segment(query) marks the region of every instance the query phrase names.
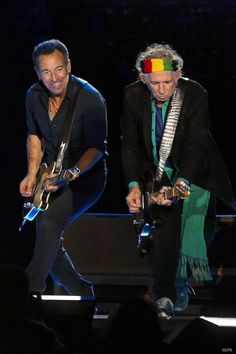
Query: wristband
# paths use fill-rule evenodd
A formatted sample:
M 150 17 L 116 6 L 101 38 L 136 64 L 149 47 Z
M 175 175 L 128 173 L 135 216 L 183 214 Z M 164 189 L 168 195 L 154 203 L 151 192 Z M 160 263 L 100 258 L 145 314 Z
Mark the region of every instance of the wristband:
M 139 186 L 139 183 L 137 181 L 133 181 L 128 184 L 128 189 L 130 189 L 135 186 Z
M 74 166 L 73 169 L 73 173 L 76 173 L 76 178 L 79 177 L 79 176 L 81 172 L 81 170 L 76 166 Z
M 66 170 L 69 174 L 65 174 L 67 175 L 65 176 L 67 180 L 67 182 L 73 181 L 77 178 L 78 178 L 80 173 L 80 169 L 76 166 L 74 166 L 70 169 Z

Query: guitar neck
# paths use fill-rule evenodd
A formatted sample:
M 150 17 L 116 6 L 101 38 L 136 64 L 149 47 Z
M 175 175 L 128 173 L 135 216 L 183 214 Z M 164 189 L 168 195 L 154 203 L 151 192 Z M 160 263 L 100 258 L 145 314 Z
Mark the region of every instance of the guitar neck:
M 50 179 L 50 185 L 54 186 L 58 183 L 60 178 L 60 174 L 59 174 L 51 178 Z
M 52 177 L 49 179 L 50 183 L 51 186 L 55 186 L 61 182 L 65 177 L 65 170 L 62 170 L 60 173 L 53 177 Z
M 172 199 L 179 196 L 179 192 L 175 189 L 177 188 L 171 187 L 173 188 L 166 189 L 164 192 L 164 198 L 167 199 Z
M 63 181 L 63 182 L 69 180 L 70 180 L 71 176 L 71 174 L 69 170 L 62 170 L 60 173 L 55 176 L 51 178 L 50 179 L 50 185 L 54 186 L 58 184 Z
M 189 195 L 189 191 L 187 191 L 184 193 L 180 192 L 177 188 L 173 187 L 170 187 L 164 191 L 164 198 L 170 200 L 177 197 L 178 198 L 182 199 L 186 199 Z M 150 205 L 155 203 L 151 200 L 152 195 L 153 196 L 158 195 L 158 192 L 153 192 L 155 193 L 150 193 L 148 196 L 149 203 L 148 204 Z

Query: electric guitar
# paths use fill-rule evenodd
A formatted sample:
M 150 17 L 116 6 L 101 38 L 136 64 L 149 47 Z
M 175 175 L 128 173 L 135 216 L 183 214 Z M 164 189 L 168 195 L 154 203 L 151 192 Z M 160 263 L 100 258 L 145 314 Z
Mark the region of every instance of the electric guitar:
M 53 187 L 62 183 L 66 184 L 66 181 L 70 180 L 71 175 L 70 170 L 66 170 L 62 169 L 58 172 L 56 172 L 56 162 L 52 162 L 48 168 L 47 163 L 42 163 L 39 168 L 36 178 L 36 182 L 32 189 L 32 196 L 29 197 L 23 205 L 23 220 L 19 230 L 20 232 L 26 221 L 32 221 L 37 216 L 40 211 L 46 211 L 49 205 L 49 199 L 51 192 L 46 190 L 45 185 L 46 180 L 49 180 L 49 184 Z M 50 174 L 58 173 L 54 177 L 50 177 Z
M 164 193 L 164 199 L 169 200 L 171 200 L 176 198 L 181 199 L 185 199 L 189 196 L 190 192 L 188 191 L 183 191 L 177 187 L 166 187 L 166 188 L 163 193 Z M 154 192 L 144 191 L 144 192 L 142 195 L 142 208 L 146 210 L 152 205 L 156 203 L 155 202 L 152 198 L 158 196 L 159 192 Z
M 149 250 L 151 243 L 153 229 L 158 229 L 162 222 L 158 217 L 158 213 L 156 207 L 156 202 L 151 198 L 159 195 L 160 186 L 159 183 L 154 180 L 154 177 L 149 175 L 144 182 L 144 186 L 141 198 L 141 208 L 140 212 L 134 215 L 133 223 L 136 229 L 137 239 L 137 245 L 140 249 L 140 255 L 142 256 L 146 254 Z M 172 200 L 185 199 L 189 196 L 190 192 L 189 190 L 184 190 L 176 186 L 172 187 L 168 186 L 164 191 L 164 199 Z

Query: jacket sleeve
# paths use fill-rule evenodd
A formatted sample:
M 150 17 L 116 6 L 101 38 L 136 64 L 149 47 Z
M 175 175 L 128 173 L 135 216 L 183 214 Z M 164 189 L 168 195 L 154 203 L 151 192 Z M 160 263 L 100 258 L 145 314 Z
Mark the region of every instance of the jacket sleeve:
M 122 164 L 127 184 L 133 181 L 141 182 L 140 176 L 142 168 L 145 153 L 144 152 L 142 136 L 141 131 L 142 127 L 141 118 L 141 113 L 138 107 L 138 102 L 136 102 L 134 106 L 130 103 L 134 101 L 130 96 L 130 90 L 126 87 L 124 91 L 123 100 L 123 115 L 121 121 L 121 152 Z
M 188 92 L 188 87 L 187 90 L 186 96 L 184 100 L 180 119 L 178 125 L 176 135 L 173 146 L 173 151 L 177 151 L 174 159 L 178 170 L 177 177 L 185 178 L 191 183 L 200 168 L 204 162 L 205 144 L 209 134 L 210 122 L 210 118 L 208 106 L 208 96 L 207 91 L 197 84 L 194 84 L 192 91 Z

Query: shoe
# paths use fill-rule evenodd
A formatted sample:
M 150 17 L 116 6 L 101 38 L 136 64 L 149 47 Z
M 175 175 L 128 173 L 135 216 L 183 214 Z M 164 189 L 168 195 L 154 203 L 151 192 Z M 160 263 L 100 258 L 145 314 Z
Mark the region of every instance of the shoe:
M 185 311 L 187 308 L 189 304 L 189 294 L 192 293 L 195 295 L 195 291 L 187 281 L 181 280 L 182 281 L 178 281 L 176 285 L 176 301 L 174 305 L 174 311 L 179 312 Z
M 166 297 L 162 297 L 162 298 L 156 300 L 156 302 L 158 309 L 158 317 L 161 318 L 165 319 L 169 319 L 173 317 L 174 317 L 174 307 L 173 303 L 170 299 Z

